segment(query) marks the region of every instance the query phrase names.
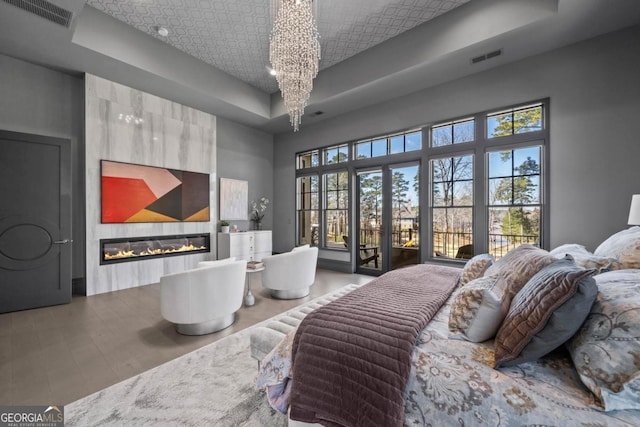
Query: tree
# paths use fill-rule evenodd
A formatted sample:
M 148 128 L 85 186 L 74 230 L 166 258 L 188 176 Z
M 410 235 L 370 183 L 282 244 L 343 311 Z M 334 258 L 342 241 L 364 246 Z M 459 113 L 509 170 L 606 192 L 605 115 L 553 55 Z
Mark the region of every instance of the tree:
M 514 243 L 522 243 L 521 236 L 528 235 L 539 235 L 539 216 L 525 207 L 536 201 L 536 195 L 537 185 L 532 181 L 532 176 L 539 176 L 540 172 L 540 166 L 537 161 L 528 156 L 523 163 L 515 168 L 516 176 L 504 178 L 501 180 L 496 188 L 494 195 L 495 200 L 510 206 L 502 219 L 501 228 L 504 235 L 508 236 L 508 240 Z M 512 151 L 501 152 L 501 161 L 511 161 L 512 157 Z
M 497 116 L 498 125 L 493 130 L 491 137 L 495 137 L 511 135 L 540 130 L 542 129 L 542 107 L 536 107 L 517 111 L 509 113 L 503 115 Z

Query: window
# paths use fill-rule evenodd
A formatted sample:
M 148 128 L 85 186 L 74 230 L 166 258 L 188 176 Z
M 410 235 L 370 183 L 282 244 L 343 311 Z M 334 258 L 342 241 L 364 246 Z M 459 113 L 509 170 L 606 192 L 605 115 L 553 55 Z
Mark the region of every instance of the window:
M 349 197 L 348 172 L 345 171 L 333 173 L 328 173 L 324 175 L 324 194 L 325 198 L 324 203 L 324 216 L 325 220 L 324 235 L 326 247 L 336 249 L 346 249 L 345 240 L 348 236 L 348 221 L 349 217 L 348 212 Z
M 548 130 L 545 126 L 544 113 L 549 104 L 541 102 L 493 112 L 477 114 L 473 117 L 436 124 L 430 128 L 430 147 L 426 150 L 430 166 L 430 231 L 432 256 L 459 259 L 471 258 L 475 254 L 487 252 L 498 258 L 510 250 L 524 243 L 543 246 L 545 222 L 543 182 L 545 177 L 543 161 L 548 141 Z
M 541 173 L 541 155 L 542 147 L 538 146 L 517 149 L 489 152 L 488 159 L 489 203 L 488 207 L 489 229 L 489 251 L 500 256 L 510 249 L 523 243 L 540 244 L 541 216 L 541 199 L 540 195 Z
M 422 132 L 418 130 L 414 130 L 405 133 L 358 142 L 354 144 L 354 156 L 356 160 L 361 159 L 384 156 L 388 155 L 421 150 L 422 146 Z
M 319 157 L 318 150 L 313 150 L 308 152 L 297 155 L 297 169 L 313 168 L 319 166 Z
M 317 175 L 297 177 L 297 210 L 298 232 L 298 241 L 299 245 L 308 244 L 312 246 L 318 246 L 319 228 L 319 179 Z
M 432 234 L 431 239 L 435 257 L 458 258 L 460 248 L 467 247 L 473 243 L 473 155 L 441 158 L 431 160 L 431 188 L 432 210 Z
M 349 160 L 348 148 L 349 148 L 348 144 L 341 145 L 324 149 L 324 164 L 327 165 L 346 162 Z
M 487 117 L 487 138 L 493 138 L 507 136 L 526 133 L 539 131 L 543 129 L 543 106 L 540 104 L 537 105 L 524 107 L 496 113 L 489 114 Z
M 440 124 L 432 127 L 431 132 L 431 143 L 432 147 L 437 147 L 474 141 L 475 123 L 473 119 L 466 119 L 453 122 Z

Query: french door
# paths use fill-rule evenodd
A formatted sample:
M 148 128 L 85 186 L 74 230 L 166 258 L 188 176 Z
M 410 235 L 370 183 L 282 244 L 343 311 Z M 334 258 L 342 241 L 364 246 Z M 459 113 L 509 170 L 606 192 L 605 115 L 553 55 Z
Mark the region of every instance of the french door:
M 354 238 L 357 272 L 377 275 L 397 268 L 420 263 L 419 210 L 419 177 L 420 167 L 418 163 L 396 165 L 384 165 L 379 167 L 357 171 L 356 228 Z

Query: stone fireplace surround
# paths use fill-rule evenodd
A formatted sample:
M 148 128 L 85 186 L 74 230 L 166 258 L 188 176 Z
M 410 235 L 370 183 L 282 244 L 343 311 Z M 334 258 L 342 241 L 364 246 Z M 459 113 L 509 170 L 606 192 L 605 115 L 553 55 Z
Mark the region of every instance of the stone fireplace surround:
M 216 245 L 212 243 L 210 252 L 199 252 L 186 256 L 154 257 L 141 262 L 122 262 L 107 264 L 100 264 L 101 240 L 142 236 L 162 236 L 208 234 L 215 233 L 217 221 L 216 125 L 216 117 L 211 115 L 90 74 L 85 74 L 85 130 L 86 234 L 86 294 L 91 295 L 156 283 L 163 275 L 197 267 L 197 262 L 216 259 Z M 100 160 L 109 160 L 205 173 L 210 174 L 210 208 L 211 216 L 209 222 L 181 222 L 102 224 L 100 217 Z

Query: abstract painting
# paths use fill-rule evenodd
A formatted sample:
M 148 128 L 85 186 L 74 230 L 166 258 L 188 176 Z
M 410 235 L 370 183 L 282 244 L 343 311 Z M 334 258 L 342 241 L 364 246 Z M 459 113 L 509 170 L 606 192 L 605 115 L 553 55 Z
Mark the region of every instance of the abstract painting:
M 209 189 L 209 174 L 102 160 L 101 165 L 101 193 L 102 223 L 139 223 L 162 222 L 205 222 L 210 220 Z
M 223 178 L 220 178 L 220 220 L 248 220 L 248 181 Z

